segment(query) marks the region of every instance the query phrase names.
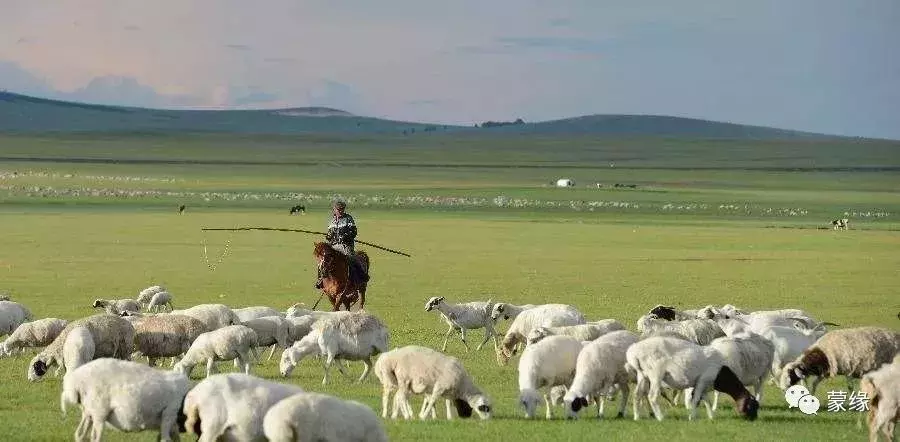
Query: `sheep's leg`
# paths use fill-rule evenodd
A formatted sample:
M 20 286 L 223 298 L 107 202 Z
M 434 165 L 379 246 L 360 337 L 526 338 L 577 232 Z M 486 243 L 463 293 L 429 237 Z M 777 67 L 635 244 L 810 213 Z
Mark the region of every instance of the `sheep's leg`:
M 106 420 L 111 412 L 106 410 L 106 413 L 102 413 L 103 419 L 96 419 L 92 417 L 92 423 L 96 421 L 96 424 L 92 425 L 92 442 L 101 442 L 102 438 L 102 435 Z
M 75 438 L 76 442 L 82 441 L 86 439 L 89 431 L 91 430 L 91 419 L 89 414 L 84 410 L 83 410 L 81 419 L 77 428 L 75 432 Z
M 696 415 L 696 408 L 702 399 L 706 405 L 708 402 L 706 398 L 711 382 L 701 378 L 693 389 L 689 414 L 689 420 L 693 420 Z M 712 416 L 711 410 L 707 412 Z
M 817 389 L 818 384 L 822 381 L 823 377 L 819 376 L 818 375 L 812 383 L 810 390 L 810 394 L 815 395 L 816 387 Z
M 648 395 L 648 400 L 651 408 L 655 416 L 658 421 L 662 421 L 664 417 L 660 406 L 658 401 L 660 394 L 660 390 L 661 386 L 659 382 L 651 379 L 650 384 Z
M 453 415 L 451 405 L 451 400 L 449 399 L 445 399 L 445 403 L 447 416 L 448 421 L 453 419 Z
M 485 335 L 483 341 L 476 347 L 476 351 L 480 351 L 483 347 L 491 338 L 494 334 L 494 332 L 493 328 L 489 325 L 485 327 Z
M 460 334 L 461 340 L 463 344 L 465 347 L 467 354 L 470 350 L 470 349 L 466 341 L 466 330 L 464 327 L 460 327 Z
M 278 343 L 271 345 L 271 349 L 269 354 L 266 360 L 269 361 L 273 356 L 275 350 L 278 344 Z
M 364 381 L 370 372 L 371 371 L 372 363 L 370 358 L 366 358 L 363 362 L 365 366 L 363 372 L 357 381 L 357 383 L 360 383 Z
M 171 442 L 173 439 L 172 435 L 175 434 L 174 438 L 179 440 L 176 422 L 178 411 L 178 405 L 176 404 L 163 411 L 160 424 L 160 442 Z
M 390 395 L 392 390 L 391 386 L 387 385 L 383 386 L 382 401 L 382 418 L 385 419 L 387 418 L 387 410 L 390 399 Z
M 551 401 L 548 395 L 546 393 L 543 397 L 543 398 L 545 402 L 546 412 L 546 419 L 550 420 L 552 418 Z
M 598 418 L 602 418 L 604 413 L 605 405 L 605 396 L 601 394 L 597 398 L 596 403 L 597 401 L 597 416 Z
M 407 386 L 401 384 L 399 387 L 397 392 L 394 397 L 395 405 L 395 410 L 398 406 L 403 415 L 404 419 L 408 420 L 412 418 L 413 411 L 408 398 L 408 390 Z
M 250 372 L 251 360 L 248 354 L 244 353 L 239 353 L 237 360 L 238 360 L 245 374 L 249 374 Z
M 636 378 L 636 386 L 633 392 L 632 404 L 633 406 L 633 419 L 636 421 L 640 419 L 640 411 L 639 409 L 642 402 L 648 386 L 648 382 L 646 378 L 638 371 Z
M 761 376 L 758 380 L 755 385 L 755 398 L 760 404 L 762 401 L 763 392 L 765 380 L 765 376 Z
M 712 410 L 714 413 L 717 409 L 718 402 L 719 398 L 719 393 L 718 391 L 714 391 L 713 394 L 713 399 Z
M 324 366 L 324 377 L 322 383 L 324 385 L 328 384 L 327 383 L 328 378 L 329 370 L 331 366 L 334 362 L 335 358 L 333 354 L 329 353 L 327 356 Z
M 448 342 L 450 334 L 452 333 L 454 329 L 454 325 L 450 325 L 449 329 L 448 330 L 445 335 L 442 347 L 442 352 L 445 352 Z
M 629 394 L 629 385 L 627 381 L 620 384 L 621 394 L 620 402 L 618 411 L 617 418 L 624 418 Z
M 154 367 L 156 366 L 157 358 L 148 356 L 148 364 L 150 367 Z
M 206 373 L 206 377 L 208 377 L 213 374 L 215 373 L 215 362 L 214 358 L 208 358 L 207 362 Z

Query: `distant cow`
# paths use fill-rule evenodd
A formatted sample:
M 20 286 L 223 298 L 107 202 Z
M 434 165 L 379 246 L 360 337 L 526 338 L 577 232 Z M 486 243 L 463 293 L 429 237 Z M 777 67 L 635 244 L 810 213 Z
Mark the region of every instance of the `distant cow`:
M 843 219 L 839 219 L 833 220 L 831 224 L 832 224 L 834 230 L 847 230 L 849 227 L 849 220 L 845 218 Z
M 179 214 L 183 214 L 186 209 L 186 206 L 183 204 L 179 206 L 178 209 Z
M 297 206 L 293 206 L 290 210 L 290 214 L 292 215 L 298 213 L 305 214 L 306 211 L 305 206 L 301 205 L 295 205 Z

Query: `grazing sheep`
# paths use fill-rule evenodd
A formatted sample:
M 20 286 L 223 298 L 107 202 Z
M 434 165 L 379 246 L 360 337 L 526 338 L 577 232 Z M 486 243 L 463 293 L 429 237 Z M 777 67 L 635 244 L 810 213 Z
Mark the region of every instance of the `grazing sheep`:
M 224 440 L 237 441 L 265 441 L 263 426 L 266 413 L 273 405 L 286 398 L 304 391 L 298 386 L 278 383 L 242 373 L 229 373 L 212 375 L 201 381 L 186 394 L 183 405 L 183 412 L 186 417 L 185 426 L 188 432 L 198 436 L 200 442 Z
M 62 349 L 62 364 L 65 368 L 67 377 L 74 369 L 86 364 L 94 359 L 96 352 L 96 345 L 93 337 L 89 329 L 86 326 L 82 325 L 74 328 L 67 334 Z
M 490 299 L 486 302 L 480 301 L 457 304 L 446 303 L 443 296 L 440 297 L 432 297 L 425 305 L 425 311 L 439 310 L 442 318 L 449 326 L 445 335 L 441 351 L 446 351 L 449 336 L 455 330 L 459 332 L 463 344 L 468 352 L 469 348 L 466 339 L 466 329 L 485 329 L 485 335 L 483 340 L 476 348 L 477 352 L 493 337 L 495 348 L 497 348 L 498 340 L 490 315 L 493 304 Z
M 315 322 L 319 320 L 315 317 L 311 316 L 293 317 L 289 316 L 285 318 L 288 324 L 288 343 L 292 345 L 294 343 L 298 341 L 310 333 Z
M 569 418 L 576 418 L 580 410 L 588 406 L 587 398 L 591 396 L 598 398 L 598 418 L 603 416 L 605 396 L 609 390 L 616 389 L 622 393 L 617 417 L 624 417 L 629 390 L 629 376 L 625 369 L 626 351 L 633 344 L 639 341 L 639 336 L 627 330 L 621 330 L 608 333 L 584 346 L 577 358 L 575 376 L 563 399 Z
M 232 325 L 240 325 L 241 322 L 235 313 L 229 308 L 222 304 L 201 304 L 187 309 L 170 311 L 170 314 L 180 314 L 193 317 L 204 323 L 208 330 L 212 331 L 224 327 Z
M 658 403 L 660 392 L 664 385 L 677 390 L 693 389 L 689 406 L 689 419 L 693 420 L 696 414 L 696 406 L 703 400 L 709 419 L 714 418 L 706 398 L 707 393 L 710 388 L 729 394 L 736 402 L 736 410 L 747 419 L 752 420 L 756 419 L 759 405 L 730 368 L 725 365 L 725 360 L 717 350 L 680 339 L 665 337 L 652 337 L 633 344 L 626 352 L 626 369 L 630 376 L 635 376 L 637 383 L 633 398 L 633 411 L 635 421 L 640 419 L 639 405 L 643 400 L 648 402 L 657 420 L 663 420 L 663 415 Z
M 129 318 L 139 318 L 132 323 L 135 329 L 135 356 L 139 355 L 147 357 L 150 366 L 155 366 L 157 359 L 167 357 L 176 357 L 184 354 L 188 351 L 192 344 L 200 335 L 209 331 L 201 321 L 185 315 L 169 314 L 168 315 L 146 316 L 137 317 L 129 315 Z
M 537 327 L 532 329 L 527 335 L 526 342 L 529 345 L 535 343 L 548 336 L 557 335 L 564 335 L 569 336 L 581 341 L 592 341 L 612 331 L 625 330 L 625 326 L 613 318 L 596 322 L 577 325 L 556 327 Z
M 707 345 L 715 339 L 726 335 L 722 329 L 715 321 L 706 319 L 694 319 L 676 322 L 663 320 L 652 314 L 641 317 L 637 322 L 637 327 L 638 331 L 645 335 L 657 332 L 665 331 L 672 332 L 682 335 L 689 340 L 699 345 Z
M 253 306 L 244 308 L 232 309 L 232 310 L 239 320 L 242 323 L 258 318 L 272 316 L 279 316 L 283 317 L 285 314 L 271 307 L 263 306 Z
M 252 352 L 258 340 L 255 331 L 243 325 L 232 325 L 201 334 L 196 338 L 181 360 L 174 365 L 173 370 L 181 372 L 188 377 L 195 366 L 206 361 L 206 376 L 209 377 L 215 370 L 216 361 L 237 359 L 245 374 L 249 374 Z
M 87 327 L 95 347 L 93 358 L 109 357 L 128 360 L 133 351 L 134 341 L 134 328 L 129 322 L 119 316 L 102 313 L 70 322 L 50 344 L 30 361 L 27 375 L 30 381 L 35 381 L 45 375 L 48 369 L 54 365 L 58 366 L 64 362 L 64 345 L 69 332 L 80 326 Z
M 243 325 L 252 329 L 256 332 L 258 339 L 257 347 L 272 347 L 267 360 L 271 358 L 277 346 L 286 349 L 290 346 L 289 337 L 290 322 L 278 315 L 272 316 L 260 317 L 244 321 Z
M 812 330 L 799 329 L 794 327 L 770 326 L 762 329 L 759 334 L 771 341 L 774 347 L 774 354 L 772 362 L 771 371 L 772 378 L 777 382 L 784 366 L 798 357 L 827 332 L 822 326 Z
M 491 319 L 496 322 L 502 316 L 506 320 L 510 320 L 514 319 L 523 311 L 538 306 L 533 304 L 517 305 L 506 303 L 495 303 L 491 312 Z
M 286 378 L 293 369 L 307 354 L 321 354 L 326 356 L 324 371 L 323 385 L 327 383 L 329 370 L 335 359 L 350 360 L 362 360 L 366 367 L 357 382 L 362 382 L 368 375 L 372 366 L 371 357 L 388 350 L 389 333 L 387 327 L 376 317 L 364 311 L 356 311 L 326 319 L 315 323 L 311 332 L 282 353 L 280 364 L 280 373 Z
M 0 301 L 0 336 L 10 334 L 23 323 L 32 320 L 33 316 L 29 309 L 17 302 L 9 301 Z
M 148 312 L 151 311 L 158 312 L 165 309 L 163 308 L 167 306 L 170 312 L 174 311 L 174 306 L 172 302 L 172 296 L 169 292 L 165 291 L 161 291 L 153 294 L 146 306 Z
M 754 386 L 755 400 L 761 404 L 764 380 L 770 374 L 775 350 L 773 343 L 768 339 L 757 334 L 750 333 L 731 337 L 724 337 L 713 340 L 709 346 L 719 352 L 725 363 L 745 386 Z M 712 409 L 714 412 L 717 408 L 719 394 L 717 390 L 714 395 Z M 686 394 L 685 399 L 689 398 L 691 394 Z
M 882 364 L 890 362 L 900 350 L 900 332 L 886 328 L 872 327 L 859 327 L 831 331 L 825 334 L 793 361 L 784 366 L 780 379 L 780 389 L 785 390 L 805 377 L 815 376 L 810 393 L 815 394 L 816 387 L 822 379 L 842 375 L 847 378 L 848 389 L 852 390 L 851 379 L 858 379 L 863 375 L 879 368 Z
M 681 321 L 700 318 L 699 314 L 700 310 L 689 310 L 681 311 L 672 306 L 657 305 L 650 310 L 648 314 L 656 315 L 658 318 L 670 321 Z
M 570 385 L 575 375 L 578 356 L 583 347 L 582 342 L 569 336 L 550 336 L 534 344 L 527 346 L 523 352 L 519 362 L 518 369 L 519 400 L 525 411 L 526 418 L 533 418 L 538 404 L 542 399 L 546 405 L 546 419 L 552 418 L 550 401 L 546 394 L 542 397 L 538 391 L 542 387 L 550 388 L 560 385 Z
M 10 295 L 6 294 L 0 294 L 0 301 L 10 301 L 11 299 Z
M 81 405 L 82 417 L 75 434 L 76 441 L 85 438 L 90 430 L 93 441 L 100 441 L 105 424 L 124 432 L 140 432 L 152 428 L 159 428 L 159 439 L 163 441 L 179 440 L 178 420 L 182 402 L 190 387 L 188 379 L 183 374 L 160 371 L 138 363 L 107 358 L 102 358 L 90 362 L 68 373 L 63 380 L 63 387 L 60 399 L 62 412 L 65 416 L 67 405 Z
M 24 350 L 29 347 L 44 347 L 50 344 L 62 331 L 69 322 L 65 320 L 56 318 L 47 318 L 23 323 L 16 328 L 10 336 L 0 344 L 0 354 L 11 355 L 16 350 Z
M 426 347 L 411 345 L 382 353 L 375 362 L 374 370 L 383 387 L 382 404 L 382 417 L 387 419 L 387 408 L 391 391 L 396 390 L 391 418 L 396 420 L 398 411 L 402 412 L 405 419 L 411 419 L 413 411 L 406 396 L 410 391 L 415 394 L 426 394 L 419 417 L 424 420 L 429 413 L 435 419 L 435 404 L 439 397 L 444 397 L 447 415 L 447 419 L 452 419 L 451 400 L 455 405 L 460 418 L 470 418 L 474 409 L 483 420 L 489 418 L 491 411 L 490 399 L 474 383 L 472 378 L 458 359 Z
M 547 327 L 585 324 L 585 316 L 573 306 L 562 304 L 544 304 L 521 312 L 512 322 L 504 337 L 497 355 L 498 363 L 503 366 L 511 357 L 515 355 L 519 344 L 525 345 L 527 335 L 533 328 L 542 326 Z
M 102 299 L 96 299 L 91 307 L 96 308 L 103 308 L 107 313 L 115 315 L 120 315 L 121 313 L 126 311 L 131 312 L 140 312 L 141 308 L 140 304 L 137 300 L 131 299 L 106 300 Z
M 268 440 L 274 442 L 314 441 L 331 442 L 387 442 L 388 438 L 383 425 L 371 408 L 357 401 L 345 400 L 324 394 L 304 392 L 296 394 L 280 401 L 269 409 L 264 418 L 263 425 L 265 435 Z
M 880 439 L 879 432 L 884 436 L 886 440 L 893 441 L 896 422 L 900 421 L 900 354 L 897 354 L 891 364 L 884 364 L 877 370 L 864 374 L 860 382 L 860 391 L 865 393 L 870 400 L 870 405 L 867 418 L 871 442 L 876 442 Z
M 145 305 L 150 302 L 154 294 L 161 292 L 167 291 L 167 289 L 160 285 L 155 285 L 146 288 L 140 291 L 136 300 L 142 305 Z

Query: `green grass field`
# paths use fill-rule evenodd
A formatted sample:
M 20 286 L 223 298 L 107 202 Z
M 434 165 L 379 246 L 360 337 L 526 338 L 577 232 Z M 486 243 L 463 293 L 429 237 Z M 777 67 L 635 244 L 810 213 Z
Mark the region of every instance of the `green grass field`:
M 702 152 L 671 153 L 678 167 L 610 168 L 601 153 L 575 166 L 545 152 L 542 141 L 523 147 L 524 156 L 493 154 L 480 159 L 450 150 L 419 156 L 391 146 L 392 140 L 360 141 L 355 150 L 334 149 L 335 164 L 277 164 L 298 161 L 307 146 L 314 161 L 325 161 L 330 152 L 307 138 L 292 150 L 263 142 L 256 148 L 274 164 L 215 164 L 217 160 L 238 158 L 233 148 L 219 155 L 210 139 L 186 139 L 183 151 L 178 138 L 118 138 L 122 151 L 100 147 L 110 140 L 73 139 L 116 163 L 76 163 L 65 158 L 87 156 L 64 150 L 46 138 L 0 137 L 1 156 L 54 159 L 50 161 L 0 161 L 0 229 L 5 233 L 0 255 L 0 287 L 41 317 L 78 318 L 92 314 L 92 299 L 133 297 L 146 286 L 162 282 L 173 292 L 177 308 L 218 301 L 234 307 L 265 305 L 283 309 L 296 302 L 315 303 L 312 243 L 317 237 L 294 233 L 258 232 L 200 232 L 203 227 L 267 226 L 322 230 L 327 222 L 327 202 L 335 195 L 349 196 L 362 239 L 409 252 L 412 259 L 367 248 L 373 261 L 367 308 L 391 328 L 391 347 L 416 344 L 439 348 L 445 328 L 436 313 L 423 311 L 427 298 L 442 295 L 449 301 L 492 300 L 519 303 L 561 302 L 575 305 L 591 319 L 616 318 L 633 329 L 635 320 L 659 302 L 685 307 L 730 303 L 749 309 L 796 307 L 843 326 L 876 325 L 898 328 L 900 280 L 900 181 L 895 171 L 763 170 L 752 157 L 733 162 L 727 170 L 689 170 L 680 166 L 709 165 Z M 489 348 L 467 354 L 456 337 L 447 350 L 461 360 L 495 402 L 495 418 L 489 421 L 386 422 L 391 440 L 579 440 L 602 437 L 618 440 L 669 440 L 750 438 L 794 441 L 863 440 L 868 433 L 856 427 L 857 413 L 823 411 L 813 417 L 788 409 L 780 391 L 769 385 L 757 422 L 740 421 L 724 396 L 715 420 L 686 421 L 685 409 L 669 409 L 665 422 L 639 421 L 613 419 L 616 403 L 607 406 L 607 418 L 600 422 L 586 413 L 576 422 L 561 419 L 525 421 L 518 400 L 516 364 L 499 368 Z M 25 376 L 32 353 L 0 360 L 0 418 L 4 440 L 70 440 L 79 419 L 77 410 L 63 420 L 59 410 L 60 378 L 28 383 Z M 319 362 L 308 359 L 287 379 L 280 379 L 276 358 L 252 369 L 258 375 L 364 402 L 380 413 L 380 388 L 374 376 L 360 386 L 336 374 L 323 388 Z M 856 165 L 898 166 L 897 148 L 860 149 Z M 154 145 L 161 157 L 202 159 L 204 164 L 135 163 Z M 359 164 L 379 148 L 408 164 Z M 127 434 L 106 430 L 107 440 L 154 440 L 155 433 Z M 577 189 L 547 188 L 550 178 L 575 176 Z M 827 223 L 850 212 L 851 230 L 836 232 Z M 842 379 L 825 383 L 817 394 L 824 404 L 828 389 L 847 389 Z M 288 216 L 289 206 L 305 202 L 306 216 Z M 637 189 L 611 189 L 612 183 L 637 183 Z M 181 201 L 189 206 L 184 216 L 174 212 Z M 469 342 L 480 340 L 482 331 L 474 331 Z M 544 167 L 521 167 L 534 161 Z

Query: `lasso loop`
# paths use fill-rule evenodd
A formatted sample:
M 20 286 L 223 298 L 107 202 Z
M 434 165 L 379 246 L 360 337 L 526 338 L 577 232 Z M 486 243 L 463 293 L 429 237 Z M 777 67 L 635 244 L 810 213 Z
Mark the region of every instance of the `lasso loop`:
M 208 254 L 206 241 L 206 237 L 204 236 L 202 241 L 204 257 L 205 262 L 210 271 L 214 271 L 222 262 L 227 255 L 230 250 L 230 246 L 233 232 L 226 241 L 224 251 L 216 261 L 215 264 L 210 264 Z

